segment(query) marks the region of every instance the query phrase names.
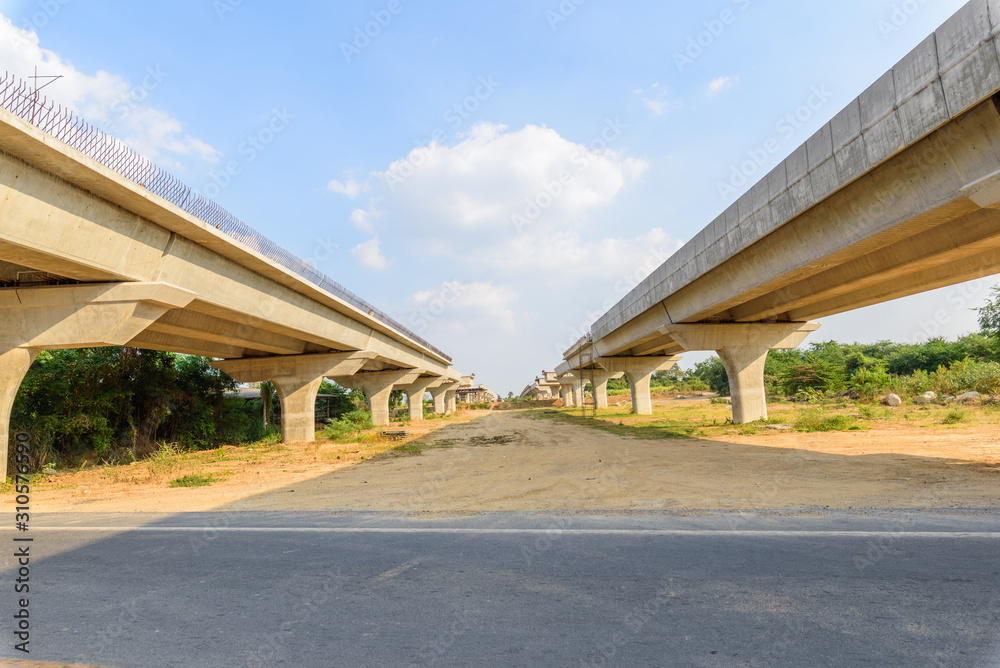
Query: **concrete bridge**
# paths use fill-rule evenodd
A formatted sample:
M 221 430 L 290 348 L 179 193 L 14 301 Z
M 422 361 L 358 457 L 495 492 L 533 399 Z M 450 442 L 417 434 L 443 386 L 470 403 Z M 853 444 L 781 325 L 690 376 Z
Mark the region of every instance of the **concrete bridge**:
M 53 131 L 84 150 L 79 150 L 23 120 L 25 106 L 0 88 L 0 211 L 0 438 L 2 473 L 6 474 L 9 419 L 14 397 L 30 365 L 40 350 L 119 345 L 219 358 L 213 365 L 242 382 L 273 381 L 282 403 L 282 436 L 285 441 L 313 441 L 315 396 L 324 377 L 365 392 L 377 426 L 389 422 L 388 401 L 392 389 L 403 390 L 409 398 L 411 418 L 422 419 L 424 392 L 432 393 L 437 413 L 452 409 L 462 378 L 446 355 L 351 294 L 316 273 L 263 238 L 246 233 L 228 234 L 176 204 L 193 196 L 173 182 L 157 176 L 161 196 L 103 164 L 140 159 L 115 141 L 68 118 L 47 120 Z M 156 177 L 158 171 L 147 163 L 142 170 Z
M 1000 103 L 996 96 L 1000 88 L 1000 1 L 973 0 L 939 28 L 676 253 L 592 326 L 590 334 L 567 351 L 558 371 L 571 390 L 596 372 L 595 397 L 606 374 L 625 373 L 633 386 L 633 411 L 650 414 L 648 379 L 653 371 L 670 368 L 682 351 L 716 351 L 726 366 L 732 392 L 734 423 L 767 418 L 762 371 L 768 350 L 795 347 L 820 326 L 811 320 L 1000 272 Z

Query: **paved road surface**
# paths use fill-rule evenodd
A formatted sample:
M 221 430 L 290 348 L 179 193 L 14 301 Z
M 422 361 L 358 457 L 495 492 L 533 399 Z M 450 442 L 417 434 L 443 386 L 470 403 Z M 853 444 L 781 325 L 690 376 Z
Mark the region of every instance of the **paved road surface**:
M 750 515 L 720 513 L 589 516 L 498 513 L 461 517 L 310 513 L 179 514 L 171 516 L 72 514 L 34 518 L 31 571 L 31 659 L 126 668 L 152 666 L 832 666 L 1000 666 L 1000 513 L 874 512 Z M 12 648 L 14 573 L 9 555 L 3 563 L 0 657 L 18 657 Z M 9 547 L 16 534 L 4 530 L 0 538 Z

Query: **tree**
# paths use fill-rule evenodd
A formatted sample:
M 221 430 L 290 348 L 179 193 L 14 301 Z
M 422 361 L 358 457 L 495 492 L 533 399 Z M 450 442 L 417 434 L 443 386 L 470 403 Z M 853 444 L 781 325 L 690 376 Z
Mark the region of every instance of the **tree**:
M 979 314 L 979 324 L 982 331 L 992 336 L 1000 336 L 1000 285 L 996 285 L 991 288 L 991 296 L 983 307 L 975 309 Z

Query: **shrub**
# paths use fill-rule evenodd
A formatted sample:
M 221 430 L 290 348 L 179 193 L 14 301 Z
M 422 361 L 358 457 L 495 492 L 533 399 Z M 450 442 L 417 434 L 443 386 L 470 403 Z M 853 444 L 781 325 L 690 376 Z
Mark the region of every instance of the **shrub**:
M 356 409 L 345 414 L 328 424 L 324 429 L 325 436 L 332 439 L 340 439 L 367 429 L 373 429 L 374 425 L 368 412 L 363 410 Z
M 946 425 L 952 425 L 960 423 L 966 420 L 967 416 L 963 411 L 957 408 L 954 408 L 947 413 L 942 420 L 942 423 Z
M 851 430 L 856 427 L 855 419 L 849 416 L 843 415 L 827 415 L 821 411 L 809 411 L 800 415 L 796 421 L 795 426 L 799 431 L 808 432 L 818 432 L 841 431 Z
M 881 363 L 870 368 L 864 367 L 858 369 L 851 380 L 850 387 L 866 399 L 872 399 L 887 392 L 890 388 L 894 379 L 888 373 L 885 365 Z

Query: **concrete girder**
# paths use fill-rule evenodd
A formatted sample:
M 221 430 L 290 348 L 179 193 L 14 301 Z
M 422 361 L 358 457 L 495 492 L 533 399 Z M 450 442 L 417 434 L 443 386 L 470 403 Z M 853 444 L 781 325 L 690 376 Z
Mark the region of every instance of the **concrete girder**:
M 0 350 L 18 347 L 45 349 L 76 348 L 124 345 L 169 310 L 186 306 L 195 296 L 191 292 L 161 283 L 121 283 L 115 284 L 52 286 L 0 289 L 0 312 L 4 325 L 0 335 Z
M 241 383 L 271 381 L 279 395 L 282 413 L 282 441 L 287 442 L 315 442 L 315 403 L 319 388 L 325 377 L 339 377 L 356 373 L 375 353 L 361 352 L 239 359 L 210 362 L 211 366 L 226 373 Z
M 767 407 L 763 376 L 767 353 L 772 349 L 791 349 L 799 346 L 809 334 L 819 328 L 819 323 L 779 323 L 775 324 L 705 324 L 675 325 L 669 328 L 671 335 L 689 351 L 714 350 L 724 362 L 730 384 L 734 425 L 767 419 Z
M 792 312 L 808 312 L 811 306 L 871 287 L 895 281 L 992 250 L 1000 249 L 1000 211 L 993 209 L 981 209 L 954 220 L 824 271 L 729 310 L 726 318 L 735 321 L 759 322 Z
M 632 410 L 634 414 L 643 415 L 652 415 L 652 403 L 650 391 L 650 380 L 653 373 L 670 369 L 682 358 L 678 356 L 662 357 L 602 357 L 595 360 L 602 368 L 609 372 L 622 374 L 627 377 L 630 385 L 632 398 Z
M 893 281 L 873 286 L 790 312 L 789 317 L 797 321 L 803 321 L 836 314 L 879 303 L 997 274 L 1000 270 L 1000 250 L 991 250 L 973 256 L 901 277 Z
M 300 355 L 306 353 L 306 343 L 302 340 L 266 331 L 258 327 L 251 327 L 189 310 L 176 310 L 167 313 L 147 329 L 149 331 L 223 344 L 234 347 L 240 347 L 271 355 Z
M 389 398 L 393 389 L 414 383 L 422 375 L 427 371 L 422 369 L 403 369 L 401 370 L 374 372 L 364 372 L 344 377 L 334 377 L 335 382 L 343 387 L 363 390 L 368 401 L 373 423 L 377 426 L 384 426 L 389 424 Z

